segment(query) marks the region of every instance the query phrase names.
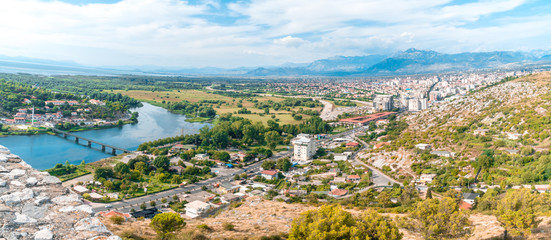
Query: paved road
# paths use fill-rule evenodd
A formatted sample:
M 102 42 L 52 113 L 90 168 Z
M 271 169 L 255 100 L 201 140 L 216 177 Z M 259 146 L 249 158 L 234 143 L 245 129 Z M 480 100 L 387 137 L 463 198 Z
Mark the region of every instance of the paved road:
M 159 205 L 162 198 L 166 198 L 170 201 L 173 196 L 176 196 L 186 192 L 195 192 L 200 191 L 203 186 L 211 186 L 216 183 L 221 182 L 228 182 L 233 180 L 234 176 L 246 172 L 252 174 L 258 174 L 261 170 L 262 160 L 237 171 L 230 175 L 219 176 L 182 187 L 177 188 L 140 197 L 111 203 L 111 204 L 100 204 L 94 203 L 92 206 L 94 212 L 104 211 L 108 209 L 106 206 L 111 205 L 111 209 L 115 209 L 119 211 L 124 211 L 129 212 L 131 208 L 138 210 L 140 205 L 144 203 L 149 206 L 150 201 L 156 201 Z M 285 151 L 268 158 L 269 160 L 273 160 L 290 156 L 293 153 L 289 151 Z
M 389 176 L 383 173 L 379 170 L 375 168 L 370 166 L 362 161 L 358 159 L 357 153 L 366 149 L 368 145 L 367 143 L 359 139 L 355 139 L 358 140 L 363 145 L 362 149 L 361 149 L 355 153 L 353 157 L 355 162 L 363 165 L 368 168 L 371 172 L 372 174 L 371 179 L 374 184 L 373 186 L 377 187 L 378 186 L 390 186 L 396 183 L 400 185 L 400 186 L 404 186 L 401 182 L 395 180 Z

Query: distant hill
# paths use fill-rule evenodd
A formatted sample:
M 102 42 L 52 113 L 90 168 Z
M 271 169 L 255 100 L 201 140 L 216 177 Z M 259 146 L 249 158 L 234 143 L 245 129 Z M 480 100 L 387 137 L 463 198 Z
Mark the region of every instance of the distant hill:
M 302 67 L 278 67 L 266 68 L 264 67 L 258 68 L 247 73 L 247 75 L 258 76 L 282 76 L 305 75 L 324 75 L 343 76 L 362 73 L 367 68 L 381 61 L 387 57 L 383 55 L 370 55 L 368 56 L 355 56 L 349 57 L 341 56 L 325 59 L 317 60 Z
M 343 76 L 356 75 L 374 76 L 383 75 L 417 74 L 424 73 L 436 73 L 441 72 L 499 68 L 509 64 L 519 64 L 530 63 L 540 61 L 551 61 L 550 55 L 538 57 L 542 53 L 516 52 L 506 51 L 484 52 L 472 52 L 453 54 L 446 54 L 428 50 L 418 50 L 413 48 L 390 56 L 377 55 L 350 57 L 338 57 L 314 61 L 306 67 L 288 68 L 259 68 L 247 73 L 248 75 L 261 76 L 316 75 Z
M 540 50 L 528 52 L 497 51 L 493 52 L 472 52 L 453 54 L 441 53 L 429 50 L 419 50 L 414 48 L 391 55 L 343 56 L 338 56 L 314 61 L 310 63 L 286 63 L 279 66 L 245 67 L 227 69 L 214 67 L 192 68 L 164 67 L 151 65 L 137 66 L 124 66 L 92 67 L 80 65 L 69 61 L 57 61 L 20 57 L 14 57 L 0 56 L 0 72 L 41 74 L 52 75 L 124 75 L 128 74 L 143 75 L 174 75 L 183 76 L 187 75 L 200 76 L 246 76 L 250 77 L 265 76 L 383 76 L 433 73 L 487 69 L 492 69 L 536 63 L 536 64 L 551 63 L 551 52 Z

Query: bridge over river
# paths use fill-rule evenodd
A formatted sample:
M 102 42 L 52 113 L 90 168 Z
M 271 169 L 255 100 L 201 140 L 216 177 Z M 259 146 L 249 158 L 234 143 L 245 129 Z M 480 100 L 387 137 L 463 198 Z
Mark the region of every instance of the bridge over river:
M 117 151 L 119 151 L 125 153 L 129 153 L 133 151 L 103 143 L 90 139 L 78 136 L 69 132 L 63 131 L 52 127 L 52 131 L 58 136 L 62 136 L 64 138 L 73 137 L 76 144 L 79 144 L 80 141 L 84 141 L 87 142 L 87 147 L 92 147 L 92 144 L 96 144 L 101 146 L 101 148 L 102 152 L 106 152 L 107 148 L 111 149 L 111 154 L 113 155 L 117 155 Z

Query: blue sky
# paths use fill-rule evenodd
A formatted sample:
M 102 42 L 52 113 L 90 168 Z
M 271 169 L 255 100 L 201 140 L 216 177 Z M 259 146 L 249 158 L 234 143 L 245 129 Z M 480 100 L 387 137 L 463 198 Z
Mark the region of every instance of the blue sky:
M 228 67 L 278 65 L 289 62 L 306 62 L 338 55 L 351 56 L 383 53 L 387 54 L 411 48 L 426 49 L 449 53 L 472 51 L 488 51 L 503 50 L 514 51 L 551 50 L 551 0 L 471 0 L 467 1 L 441 0 L 315 0 L 241 0 L 237 1 L 195 0 L 186 1 L 172 0 L 3 0 L 0 6 L 0 55 L 22 56 L 58 60 L 71 60 L 85 65 L 106 66 L 152 65 L 174 67 Z

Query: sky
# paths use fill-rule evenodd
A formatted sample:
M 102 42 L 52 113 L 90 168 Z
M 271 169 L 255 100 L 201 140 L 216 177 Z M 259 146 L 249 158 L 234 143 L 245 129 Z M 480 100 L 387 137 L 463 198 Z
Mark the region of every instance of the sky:
M 335 56 L 355 56 L 375 54 L 391 54 L 411 48 L 437 51 L 447 53 L 493 51 L 528 51 L 540 49 L 551 50 L 551 1 L 545 0 L 376 0 L 188 0 L 1 0 L 0 5 L 0 55 L 19 56 L 64 61 L 71 61 L 90 66 L 143 66 L 150 65 L 181 68 L 204 67 L 232 68 L 237 67 L 272 66 L 288 63 L 302 63 Z

